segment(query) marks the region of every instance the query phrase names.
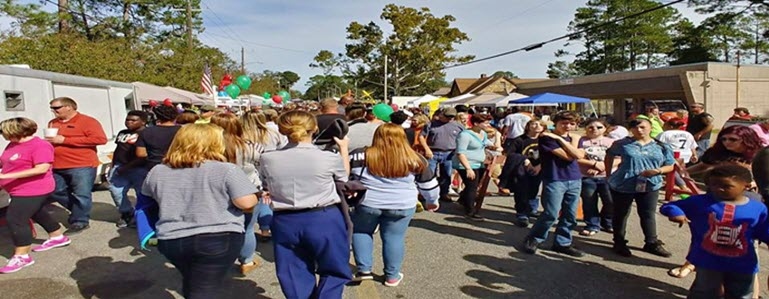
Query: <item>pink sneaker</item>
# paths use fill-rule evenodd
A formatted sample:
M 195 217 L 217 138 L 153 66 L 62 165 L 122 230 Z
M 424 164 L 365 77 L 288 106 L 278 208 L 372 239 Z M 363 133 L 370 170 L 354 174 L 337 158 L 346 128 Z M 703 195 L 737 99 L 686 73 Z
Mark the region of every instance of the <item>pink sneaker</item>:
M 36 246 L 32 248 L 32 251 L 36 252 L 40 252 L 45 251 L 52 249 L 69 245 L 71 241 L 68 237 L 64 236 L 62 238 L 58 239 L 50 239 L 46 240 L 42 245 Z
M 390 287 L 395 287 L 399 285 L 405 277 L 403 273 L 399 273 L 399 277 L 394 279 L 386 279 L 384 283 L 385 286 Z
M 0 268 L 0 273 L 6 274 L 16 272 L 20 270 L 25 267 L 30 266 L 34 264 L 34 260 L 29 256 L 25 258 L 15 255 L 8 261 L 8 264 L 4 267 Z

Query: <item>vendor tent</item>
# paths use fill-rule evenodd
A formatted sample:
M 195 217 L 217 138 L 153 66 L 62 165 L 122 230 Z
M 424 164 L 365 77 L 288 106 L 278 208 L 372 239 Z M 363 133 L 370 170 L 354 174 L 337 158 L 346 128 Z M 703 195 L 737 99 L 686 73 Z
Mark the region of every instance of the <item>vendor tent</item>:
M 164 87 L 173 92 L 187 97 L 191 99 L 191 104 L 199 106 L 207 104 L 211 104 L 213 101 L 212 97 L 204 94 L 198 94 L 188 91 L 169 86 Z
M 166 99 L 170 99 L 173 103 L 177 103 L 197 105 L 202 101 L 198 96 L 191 92 L 187 92 L 183 94 L 174 91 L 166 87 L 162 87 L 142 82 L 133 82 L 134 90 L 134 96 L 136 101 L 141 103 L 141 105 L 148 105 L 150 100 L 154 100 L 161 102 Z
M 566 95 L 551 93 L 544 93 L 520 99 L 514 100 L 510 100 L 508 104 L 515 106 L 555 106 L 559 104 L 565 104 L 576 103 L 589 104 L 592 110 L 594 115 L 598 115 L 597 114 L 594 107 L 590 99 Z
M 471 100 L 468 104 L 472 104 L 479 107 L 506 107 L 510 101 L 527 97 L 529 96 L 517 93 L 511 93 L 510 95 L 504 96 L 491 97 L 484 100 L 480 100 L 476 101 L 476 99 Z
M 477 95 L 469 93 L 450 98 L 447 100 L 440 103 L 440 106 L 444 107 L 447 106 L 453 106 L 459 104 L 463 104 L 467 102 L 471 98 L 475 97 Z
M 468 99 L 465 103 L 467 105 L 476 105 L 476 106 L 483 103 L 492 102 L 498 99 L 504 98 L 504 96 L 497 93 L 484 93 Z
M 408 102 L 407 101 L 407 106 L 410 105 L 418 106 L 423 103 L 432 101 L 439 98 L 433 95 L 429 94 L 423 96 Z

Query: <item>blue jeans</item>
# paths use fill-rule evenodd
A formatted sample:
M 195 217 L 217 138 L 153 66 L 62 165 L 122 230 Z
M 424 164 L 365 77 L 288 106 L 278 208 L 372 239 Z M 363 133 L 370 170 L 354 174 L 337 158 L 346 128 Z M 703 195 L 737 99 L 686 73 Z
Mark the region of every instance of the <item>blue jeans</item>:
M 126 170 L 118 174 L 117 170 L 123 166 L 117 164 L 113 166 L 108 175 L 109 179 L 109 190 L 116 207 L 121 214 L 133 213 L 133 208 L 129 200 L 127 195 L 130 188 L 133 188 L 136 193 L 141 192 L 143 182 L 147 174 L 147 170 L 143 167 L 137 167 Z
M 373 263 L 373 234 L 378 224 L 380 228 L 380 235 L 382 240 L 384 269 L 384 273 L 387 279 L 398 279 L 405 253 L 405 239 L 406 231 L 417 207 L 408 209 L 392 210 L 383 210 L 359 205 L 354 210 L 351 216 L 353 223 L 353 251 L 358 272 L 371 272 Z
M 703 139 L 705 140 L 701 140 L 697 141 L 698 148 L 696 150 L 698 158 L 700 158 L 704 155 L 705 151 L 709 148 L 710 143 L 710 139 Z
M 599 231 L 602 227 L 608 229 L 612 228 L 613 201 L 609 189 L 608 183 L 605 177 L 586 177 L 582 179 L 582 188 L 581 192 L 582 204 L 584 215 L 584 219 L 586 226 L 585 230 L 594 231 Z M 598 204 L 599 196 L 602 204 L 602 207 L 599 213 Z
M 272 222 L 273 216 L 273 211 L 269 205 L 265 204 L 260 201 L 257 206 L 255 213 L 257 213 L 257 221 L 259 225 L 260 230 L 269 230 Z
M 182 291 L 184 298 L 219 298 L 222 291 L 222 283 L 233 263 L 243 243 L 243 234 L 231 232 L 201 234 L 175 239 L 159 240 L 158 249 L 176 268 L 182 274 Z
M 452 175 L 452 160 L 454 155 L 454 151 L 433 151 L 433 157 L 429 161 L 429 167 L 434 170 L 438 177 L 438 181 L 440 189 L 440 197 L 443 198 L 447 196 L 451 185 Z
M 71 212 L 68 221 L 71 224 L 88 224 L 90 219 L 90 214 L 92 206 L 92 192 L 96 175 L 96 167 L 81 167 L 83 168 L 53 169 L 53 175 L 56 186 L 54 191 L 51 195 L 51 198 L 56 201 Z
M 555 181 L 543 180 L 543 190 L 541 198 L 543 209 L 543 213 L 538 218 L 536 222 L 530 230 L 528 237 L 534 239 L 539 243 L 544 242 L 547 238 L 550 229 L 557 218 L 558 222 L 555 232 L 556 236 L 555 241 L 555 245 L 566 247 L 570 246 L 572 242 L 571 232 L 577 224 L 576 216 L 581 188 L 581 180 L 559 181 Z
M 244 213 L 245 221 L 245 231 L 244 242 L 239 254 L 238 261 L 241 264 L 246 264 L 251 263 L 254 259 L 255 252 L 257 247 L 257 240 L 255 234 L 254 228 L 255 220 L 259 217 L 254 217 L 254 213 Z

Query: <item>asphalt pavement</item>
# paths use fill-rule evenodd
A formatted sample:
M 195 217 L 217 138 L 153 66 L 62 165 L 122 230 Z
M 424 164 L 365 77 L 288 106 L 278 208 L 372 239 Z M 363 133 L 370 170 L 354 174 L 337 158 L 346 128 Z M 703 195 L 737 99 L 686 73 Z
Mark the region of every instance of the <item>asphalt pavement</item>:
M 397 287 L 386 287 L 381 284 L 381 278 L 346 287 L 345 298 L 371 299 L 384 298 L 635 298 L 684 298 L 695 274 L 680 280 L 667 276 L 666 271 L 682 262 L 689 245 L 689 231 L 658 216 L 657 226 L 660 238 L 675 255 L 670 258 L 657 257 L 641 251 L 643 237 L 637 216 L 631 214 L 628 236 L 634 256 L 626 259 L 611 252 L 611 236 L 603 232 L 591 237 L 582 237 L 575 233 L 575 245 L 589 254 L 582 258 L 574 258 L 549 251 L 550 239 L 536 255 L 529 255 L 518 250 L 528 230 L 513 225 L 512 197 L 487 197 L 482 215 L 486 218 L 486 222 L 469 222 L 461 216 L 461 207 L 455 203 L 444 203 L 438 213 L 419 212 L 413 219 L 407 235 L 407 251 L 402 271 L 406 279 Z M 0 299 L 46 298 L 180 298 L 181 276 L 154 247 L 149 251 L 138 250 L 135 231 L 127 228 L 117 229 L 114 224 L 118 216 L 107 191 L 95 192 L 91 228 L 71 238 L 74 242 L 68 247 L 32 254 L 37 263 L 16 273 L 0 275 Z M 263 265 L 243 278 L 234 264 L 222 294 L 224 298 L 283 298 L 275 273 L 271 242 L 259 243 L 258 251 Z M 0 263 L 5 263 L 13 252 L 8 229 L 3 226 L 0 230 Z M 377 237 L 375 245 L 375 275 L 382 275 L 381 242 Z M 761 288 L 766 289 L 767 266 L 761 266 Z M 61 220 L 66 219 L 67 211 L 56 207 L 52 212 Z M 760 248 L 761 261 L 769 261 L 767 246 Z M 36 242 L 41 243 L 45 237 L 44 231 L 38 226 L 39 235 Z

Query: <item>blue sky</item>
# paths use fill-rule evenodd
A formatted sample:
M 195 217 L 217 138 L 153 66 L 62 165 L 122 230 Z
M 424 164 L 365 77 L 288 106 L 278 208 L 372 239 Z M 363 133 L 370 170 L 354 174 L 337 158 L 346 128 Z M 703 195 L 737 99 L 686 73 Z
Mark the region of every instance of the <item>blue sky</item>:
M 353 21 L 364 23 L 374 21 L 387 31 L 390 27 L 378 18 L 383 8 L 388 3 L 413 7 L 429 7 L 435 16 L 450 14 L 456 18 L 455 26 L 468 34 L 471 40 L 459 46 L 458 54 L 482 57 L 517 48 L 563 35 L 577 8 L 585 4 L 586 0 L 446 0 L 414 1 L 346 0 L 303 1 L 295 0 L 203 0 L 202 7 L 205 30 L 198 38 L 205 43 L 219 48 L 236 60 L 240 62 L 240 48 L 245 47 L 246 67 L 249 71 L 258 72 L 266 69 L 283 71 L 292 70 L 303 78 L 294 88 L 304 91 L 306 79 L 321 72 L 308 67 L 317 52 L 324 49 L 337 53 L 344 50 L 346 26 Z M 472 78 L 484 73 L 490 74 L 498 70 L 511 71 L 523 78 L 544 78 L 548 63 L 555 60 L 553 52 L 562 47 L 564 42 L 556 42 L 530 52 L 522 52 L 485 62 L 448 70 L 447 81 L 457 77 Z M 675 5 L 683 14 L 696 22 L 703 18 L 682 4 Z M 7 29 L 8 21 L 0 19 L 0 29 Z M 38 2 L 35 0 L 24 0 L 20 2 Z M 576 53 L 580 49 L 569 49 Z

